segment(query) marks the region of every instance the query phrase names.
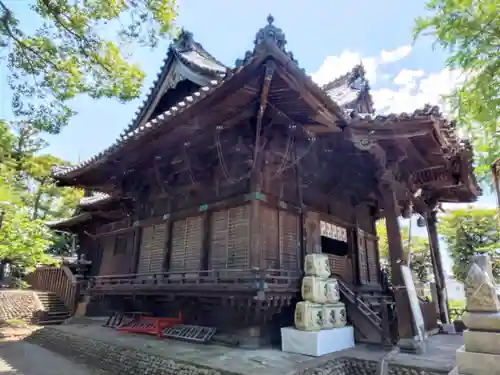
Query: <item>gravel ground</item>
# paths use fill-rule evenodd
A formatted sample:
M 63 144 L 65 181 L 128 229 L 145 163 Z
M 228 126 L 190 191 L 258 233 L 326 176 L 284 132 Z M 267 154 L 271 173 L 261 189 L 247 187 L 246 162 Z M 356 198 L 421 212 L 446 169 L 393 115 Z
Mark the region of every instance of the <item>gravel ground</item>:
M 25 342 L 21 340 L 4 340 L 0 342 L 0 375 L 95 375 L 102 375 L 105 373 L 92 369 L 80 364 L 76 364 L 70 360 L 36 345 Z

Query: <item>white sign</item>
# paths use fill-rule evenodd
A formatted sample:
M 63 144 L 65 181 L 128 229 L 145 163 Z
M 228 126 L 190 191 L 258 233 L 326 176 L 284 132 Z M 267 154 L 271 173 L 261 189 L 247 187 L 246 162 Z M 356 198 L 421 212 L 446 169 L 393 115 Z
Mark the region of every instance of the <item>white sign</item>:
M 326 237 L 340 241 L 344 242 L 348 242 L 347 237 L 347 230 L 334 224 L 322 221 L 320 221 L 320 235 Z
M 414 282 L 413 281 L 412 273 L 409 267 L 405 265 L 401 265 L 402 274 L 407 291 L 414 321 L 415 321 L 416 326 L 420 340 L 423 341 L 426 337 L 425 325 L 423 316 Z

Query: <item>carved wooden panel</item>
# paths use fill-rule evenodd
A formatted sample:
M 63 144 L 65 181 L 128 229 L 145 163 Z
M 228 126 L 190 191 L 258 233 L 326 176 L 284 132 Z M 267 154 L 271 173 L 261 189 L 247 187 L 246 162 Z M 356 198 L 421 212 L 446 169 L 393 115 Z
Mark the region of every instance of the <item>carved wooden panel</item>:
M 162 273 L 166 254 L 165 247 L 166 249 L 167 229 L 166 224 L 159 224 L 142 228 L 140 251 L 138 265 L 138 273 Z
M 260 213 L 259 221 L 260 225 L 260 263 L 262 268 L 279 269 L 279 264 L 280 236 L 280 229 L 278 225 L 279 220 L 278 218 L 279 212 L 278 210 L 261 204 L 259 207 Z
M 110 275 L 114 273 L 113 253 L 114 247 L 114 238 L 110 236 L 102 237 L 99 242 L 99 246 L 102 253 L 100 270 L 99 271 L 99 275 L 103 276 L 104 275 Z
M 367 284 L 369 280 L 368 277 L 368 266 L 366 248 L 366 242 L 363 230 L 359 229 L 357 231 L 357 248 L 359 273 L 360 283 L 363 284 Z
M 191 217 L 173 222 L 172 232 L 172 242 L 170 263 L 170 267 L 169 271 L 200 271 L 203 251 L 203 218 L 200 214 L 199 216 Z
M 377 252 L 376 254 L 377 249 L 375 240 L 371 238 L 366 238 L 366 248 L 368 268 L 369 275 L 369 279 L 370 283 L 377 284 L 379 283 L 379 268 L 377 260 Z
M 210 267 L 213 269 L 239 268 L 249 268 L 250 209 L 250 205 L 245 205 L 215 212 L 211 215 L 211 232 Z
M 294 270 L 299 267 L 298 260 L 300 259 L 299 254 L 300 249 L 299 238 L 299 215 L 285 211 L 279 211 L 279 241 L 280 263 L 280 268 L 290 270 Z

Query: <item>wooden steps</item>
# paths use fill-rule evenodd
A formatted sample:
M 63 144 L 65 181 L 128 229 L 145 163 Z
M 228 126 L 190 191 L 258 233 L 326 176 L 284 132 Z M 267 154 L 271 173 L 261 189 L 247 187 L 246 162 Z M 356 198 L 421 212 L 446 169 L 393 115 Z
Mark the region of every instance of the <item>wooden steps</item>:
M 387 324 L 387 318 L 382 310 L 387 307 L 386 303 L 391 301 L 390 297 L 386 295 L 381 291 L 375 291 L 355 292 L 344 282 L 339 279 L 339 284 L 342 300 L 346 305 L 348 319 L 349 319 L 355 329 L 355 335 L 356 341 L 377 344 L 390 344 L 390 335 Z

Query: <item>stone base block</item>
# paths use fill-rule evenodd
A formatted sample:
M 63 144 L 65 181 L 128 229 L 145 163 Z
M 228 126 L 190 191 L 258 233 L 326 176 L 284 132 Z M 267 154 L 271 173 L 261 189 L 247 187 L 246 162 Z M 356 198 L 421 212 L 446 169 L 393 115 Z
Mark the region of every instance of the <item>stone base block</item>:
M 474 331 L 468 330 L 464 332 L 464 343 L 465 351 L 471 352 L 500 355 L 500 332 L 490 332 Z
M 354 331 L 352 326 L 319 331 L 300 331 L 293 327 L 286 327 L 281 329 L 282 345 L 282 351 L 286 352 L 295 353 L 312 356 L 320 356 L 346 349 L 354 347 Z
M 456 362 L 458 371 L 459 374 L 474 375 L 500 375 L 500 355 L 471 352 L 466 352 L 464 346 L 457 350 Z
M 472 330 L 478 330 L 490 332 L 500 332 L 500 312 L 467 312 L 462 316 L 462 320 L 468 329 Z
M 419 337 L 415 337 L 411 338 L 402 338 L 398 340 L 397 346 L 399 347 L 400 351 L 406 353 L 419 354 L 423 354 L 425 351 L 426 345 L 425 347 L 425 342 L 426 341 L 422 342 Z

